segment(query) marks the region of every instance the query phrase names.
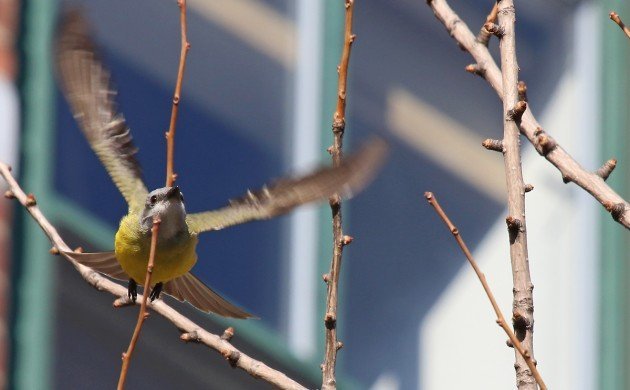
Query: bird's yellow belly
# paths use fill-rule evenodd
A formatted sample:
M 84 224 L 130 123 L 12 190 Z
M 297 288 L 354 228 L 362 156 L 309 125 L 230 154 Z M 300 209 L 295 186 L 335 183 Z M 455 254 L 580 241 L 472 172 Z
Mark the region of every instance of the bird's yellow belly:
M 154 262 L 153 274 L 151 279 L 152 283 L 165 282 L 185 274 L 193 267 L 197 260 L 196 247 L 198 241 L 197 236 L 186 233 L 182 235 L 181 239 L 173 240 L 161 244 L 158 240 Z M 116 257 L 124 271 L 133 279 L 140 284 L 144 283 L 150 252 L 150 236 L 143 235 L 131 228 L 131 224 L 138 223 L 137 219 L 133 220 L 128 216 L 122 220 L 115 238 L 115 251 Z

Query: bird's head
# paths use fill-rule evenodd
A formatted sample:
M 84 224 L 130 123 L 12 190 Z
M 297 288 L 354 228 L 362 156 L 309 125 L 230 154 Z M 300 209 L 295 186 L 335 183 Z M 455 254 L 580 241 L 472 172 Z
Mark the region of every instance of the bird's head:
M 145 206 L 142 214 L 141 221 L 142 227 L 150 231 L 155 216 L 161 220 L 159 231 L 161 238 L 170 238 L 186 227 L 186 213 L 184 203 L 184 196 L 177 185 L 172 187 L 166 187 L 157 189 L 149 193 L 146 199 Z

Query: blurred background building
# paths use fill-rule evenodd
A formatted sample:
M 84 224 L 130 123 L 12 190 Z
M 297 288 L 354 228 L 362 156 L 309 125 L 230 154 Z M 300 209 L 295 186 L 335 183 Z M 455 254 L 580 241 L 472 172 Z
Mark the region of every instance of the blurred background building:
M 473 249 L 505 313 L 510 313 L 512 294 L 505 217 L 505 188 L 501 155 L 480 148 L 481 140 L 502 135 L 500 102 L 484 81 L 463 71 L 472 59 L 458 48 L 422 0 L 356 1 L 354 32 L 358 35 L 351 56 L 346 151 L 352 151 L 373 133 L 385 137 L 393 144 L 390 159 L 377 180 L 345 206 L 345 231 L 356 238 L 344 253 L 338 326 L 344 343 L 337 362 L 341 389 L 397 389 L 514 388 L 513 356 L 476 279 L 439 220 L 421 197 L 424 191 L 434 191 Z M 185 78 L 176 145 L 176 167 L 189 211 L 211 209 L 276 177 L 327 163 L 343 22 L 343 0 L 188 0 L 190 53 Z M 96 1 L 0 0 L 0 159 L 14 163 L 25 191 L 36 193 L 39 205 L 71 245 L 90 250 L 110 250 L 119 218 L 126 212 L 124 201 L 83 139 L 55 83 L 52 59 L 55 24 L 67 6 L 81 6 L 93 24 L 93 30 L 118 89 L 120 107 L 132 129 L 148 187 L 159 187 L 163 181 L 165 141 L 179 52 L 179 15 L 175 0 Z M 563 185 L 559 173 L 523 141 L 524 176 L 536 189 L 527 196 L 529 243 L 536 312 L 535 354 L 548 386 L 559 389 L 629 389 L 630 306 L 628 236 L 592 198 L 573 185 Z M 5 387 L 20 389 L 65 388 L 112 389 L 119 374 L 120 354 L 128 342 L 136 316 L 135 309 L 112 309 L 112 297 L 89 288 L 69 264 L 48 254 L 49 242 L 23 211 L 4 200 L 0 204 L 0 375 Z M 331 253 L 330 210 L 325 206 L 307 207 L 285 217 L 206 234 L 201 239 L 197 275 L 261 318 L 257 321 L 230 321 L 200 314 L 185 304 L 172 303 L 200 324 L 220 334 L 227 325 L 236 327 L 235 344 L 252 356 L 288 373 L 311 389 L 320 386 L 325 288 L 320 276 L 329 268 Z M 593 170 L 612 155 L 619 159 L 619 166 L 608 182 L 626 198 L 630 197 L 630 84 L 630 43 L 606 15 L 613 9 L 630 21 L 630 4 L 622 1 L 535 0 L 517 3 L 517 48 L 522 80 L 527 81 L 530 104 L 546 129 L 584 166 Z M 177 329 L 155 315 L 146 323 L 129 378 L 129 388 L 186 388 L 249 389 L 269 387 L 226 364 L 221 356 L 204 348 L 180 343 Z M 452 1 L 451 5 L 476 33 L 492 6 L 492 0 Z

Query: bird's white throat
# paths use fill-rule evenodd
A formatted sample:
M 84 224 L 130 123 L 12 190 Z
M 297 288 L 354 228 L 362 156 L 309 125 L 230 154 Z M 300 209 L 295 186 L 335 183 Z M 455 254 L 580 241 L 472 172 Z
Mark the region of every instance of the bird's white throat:
M 158 233 L 158 243 L 169 240 L 188 230 L 186 223 L 186 212 L 183 203 L 176 201 L 165 200 L 155 204 L 151 209 L 145 211 L 142 222 L 143 227 L 145 230 L 150 232 L 153 222 L 153 218 L 155 217 L 159 218 L 160 222 Z

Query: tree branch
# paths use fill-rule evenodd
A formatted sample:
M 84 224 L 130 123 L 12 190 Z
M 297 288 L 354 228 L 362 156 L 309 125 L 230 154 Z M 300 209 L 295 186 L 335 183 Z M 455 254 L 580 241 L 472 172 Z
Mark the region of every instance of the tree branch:
M 499 36 L 503 91 L 503 113 L 504 135 L 502 142 L 508 198 L 508 214 L 507 221 L 510 246 L 510 254 L 513 278 L 513 325 L 523 346 L 533 360 L 533 326 L 534 322 L 533 287 L 531 281 L 528 258 L 526 221 L 525 214 L 525 185 L 522 174 L 518 123 L 526 109 L 526 103 L 518 100 L 518 68 L 516 54 L 515 31 L 515 9 L 513 0 L 499 0 L 498 5 L 498 16 L 499 28 L 503 34 Z M 517 352 L 515 365 L 517 386 L 519 390 L 537 389 L 536 381 L 524 355 Z
M 145 280 L 142 299 L 136 326 L 135 328 L 127 350 L 122 356 L 123 361 L 117 389 L 120 390 L 124 389 L 126 378 L 132 355 L 144 323 L 149 314 L 147 308 L 147 300 L 151 286 L 151 281 L 154 264 L 155 255 L 159 226 L 161 221 L 157 218 L 154 217 L 151 232 L 151 242 L 150 251 Z
M 325 351 L 324 362 L 322 366 L 322 390 L 329 390 L 336 389 L 335 369 L 337 352 L 343 344 L 338 341 L 336 329 L 338 298 L 338 284 L 344 246 L 351 243 L 352 238 L 343 234 L 342 225 L 341 198 L 337 193 L 329 200 L 333 218 L 333 254 L 330 271 L 324 276 L 324 280 L 327 284 L 327 295 L 326 312 L 324 320 L 325 328 Z M 338 68 L 338 93 L 336 109 L 333 118 L 332 130 L 334 135 L 333 145 L 327 149 L 332 156 L 333 166 L 339 166 L 342 159 L 342 149 L 345 126 L 345 114 L 347 90 L 347 74 L 352 44 L 356 37 L 352 32 L 352 27 L 354 0 L 345 0 L 345 18 L 344 41 L 340 64 Z
M 203 344 L 223 355 L 229 362 L 253 376 L 281 389 L 302 390 L 307 389 L 284 374 L 241 352 L 226 340 L 203 329 L 198 325 L 162 301 L 158 300 L 148 304 L 151 309 L 165 318 L 178 328 L 185 335 L 194 335 L 193 341 Z M 4 195 L 8 198 L 16 198 L 27 210 L 42 229 L 53 245 L 52 253 L 61 254 L 74 266 L 84 280 L 99 291 L 106 291 L 117 297 L 126 296 L 128 289 L 106 278 L 90 268 L 80 264 L 63 253 L 73 251 L 63 240 L 55 228 L 45 217 L 36 204 L 36 199 L 32 194 L 26 195 L 9 171 L 10 167 L 0 161 L 0 174 L 7 182 L 10 188 Z
M 601 203 L 612 216 L 614 220 L 627 228 L 630 228 L 630 204 L 608 186 L 600 176 L 593 172 L 587 171 L 562 148 L 557 144 L 555 140 L 544 131 L 528 106 L 519 123 L 520 132 L 533 144 L 537 151 L 556 167 L 561 172 L 562 177 L 576 184 L 585 190 Z M 502 100 L 503 96 L 503 86 L 501 73 L 486 46 L 477 42 L 475 36 L 468 27 L 449 6 L 446 0 L 428 0 L 429 5 L 439 21 L 443 23 L 450 35 L 457 41 L 460 46 L 470 53 L 476 62 L 475 73 L 483 77 L 497 93 Z
M 622 30 L 625 33 L 628 38 L 630 38 L 630 28 L 625 25 L 617 13 L 613 11 L 614 12 L 610 12 L 609 16 L 611 20 L 613 20 Z
M 492 32 L 485 28 L 486 25 L 495 23 L 497 19 L 498 7 L 498 3 L 497 5 L 496 1 L 491 11 L 488 15 L 484 24 L 480 30 L 476 37 L 477 41 L 485 46 L 488 46 L 489 41 L 492 35 Z
M 174 95 L 173 97 L 170 123 L 168 132 L 166 133 L 167 145 L 167 158 L 166 181 L 166 187 L 171 187 L 178 176 L 174 171 L 174 147 L 176 124 L 178 116 L 178 112 L 181 95 L 182 83 L 185 70 L 187 54 L 190 48 L 190 44 L 187 39 L 186 6 L 186 0 L 178 0 L 178 5 L 180 9 L 181 39 L 181 44 L 180 59 Z
M 440 205 L 434 194 L 427 191 L 424 195 L 426 199 L 446 225 L 458 244 L 479 279 L 494 310 L 497 317 L 496 322 L 504 331 L 507 335 L 511 344 L 520 355 L 524 358 L 536 381 L 540 386 L 541 390 L 546 390 L 547 388 L 536 366 L 536 362 L 527 350 L 523 346 L 506 321 L 498 305 L 484 275 L 481 271 L 475 260 L 460 234 L 458 229 L 451 221 Z

